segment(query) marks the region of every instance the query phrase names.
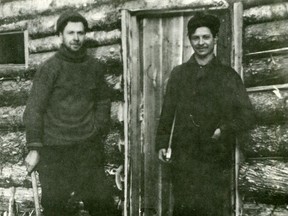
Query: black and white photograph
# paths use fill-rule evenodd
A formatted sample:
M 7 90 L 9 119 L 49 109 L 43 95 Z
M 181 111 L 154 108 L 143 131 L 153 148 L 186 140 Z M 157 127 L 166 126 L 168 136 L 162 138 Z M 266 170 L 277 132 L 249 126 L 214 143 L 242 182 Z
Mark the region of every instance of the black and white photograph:
M 0 216 L 288 216 L 288 101 L 288 0 L 0 0 Z

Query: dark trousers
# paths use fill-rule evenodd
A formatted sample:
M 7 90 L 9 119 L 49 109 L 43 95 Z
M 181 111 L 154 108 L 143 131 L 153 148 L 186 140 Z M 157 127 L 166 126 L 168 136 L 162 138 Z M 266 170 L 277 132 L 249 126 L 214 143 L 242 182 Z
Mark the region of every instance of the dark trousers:
M 178 166 L 174 167 L 172 177 L 174 200 L 174 205 L 173 216 L 232 216 L 231 199 L 231 171 L 228 169 L 224 169 L 216 164 L 201 162 L 203 161 L 191 160 L 185 165 Z
M 103 148 L 99 148 L 96 144 L 92 142 L 80 143 L 70 146 L 44 147 L 40 150 L 40 161 L 38 169 L 42 191 L 42 198 L 41 203 L 44 209 L 44 216 L 72 216 L 75 205 L 73 203 L 73 199 L 83 201 L 85 210 L 88 210 L 91 216 L 109 216 L 116 215 L 116 208 L 113 203 L 113 199 L 111 195 L 111 190 L 107 183 L 104 168 Z

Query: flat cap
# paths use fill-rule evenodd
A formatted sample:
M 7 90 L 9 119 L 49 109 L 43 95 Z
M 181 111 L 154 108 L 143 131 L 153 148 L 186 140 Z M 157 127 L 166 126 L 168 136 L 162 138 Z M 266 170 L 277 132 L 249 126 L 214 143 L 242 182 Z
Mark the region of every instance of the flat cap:
M 84 26 L 86 32 L 88 29 L 88 23 L 86 19 L 79 13 L 75 11 L 67 11 L 60 15 L 60 16 L 57 21 L 56 26 L 56 33 L 58 34 L 63 31 L 68 22 L 82 22 Z
M 208 27 L 211 31 L 214 37 L 215 37 L 218 32 L 219 32 L 220 24 L 220 20 L 215 16 L 210 14 L 206 14 L 202 12 L 198 12 L 190 19 L 187 26 L 188 30 L 188 37 L 189 37 L 194 33 L 197 28 L 202 27 Z

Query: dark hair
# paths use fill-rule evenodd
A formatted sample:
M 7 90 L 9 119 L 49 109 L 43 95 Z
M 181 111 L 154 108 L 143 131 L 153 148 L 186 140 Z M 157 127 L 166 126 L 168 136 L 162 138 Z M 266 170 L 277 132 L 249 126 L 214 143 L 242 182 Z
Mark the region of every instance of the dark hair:
M 216 16 L 208 14 L 206 14 L 202 12 L 198 12 L 190 19 L 187 26 L 188 30 L 188 37 L 190 38 L 192 33 L 193 34 L 196 30 L 197 28 L 201 27 L 205 27 L 209 28 L 214 38 L 215 37 L 219 31 L 220 25 L 220 21 Z
M 56 33 L 59 34 L 63 31 L 66 26 L 68 22 L 79 22 L 83 23 L 85 32 L 87 32 L 89 28 L 88 27 L 88 23 L 87 21 L 82 15 L 75 11 L 68 11 L 64 13 L 58 18 L 56 28 Z

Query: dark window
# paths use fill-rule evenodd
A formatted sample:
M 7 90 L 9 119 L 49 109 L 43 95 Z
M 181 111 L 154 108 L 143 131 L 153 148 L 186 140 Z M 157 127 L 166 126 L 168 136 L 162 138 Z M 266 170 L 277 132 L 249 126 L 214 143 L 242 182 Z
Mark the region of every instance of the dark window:
M 24 32 L 12 32 L 8 33 L 0 33 L 0 64 L 25 64 L 25 47 Z

